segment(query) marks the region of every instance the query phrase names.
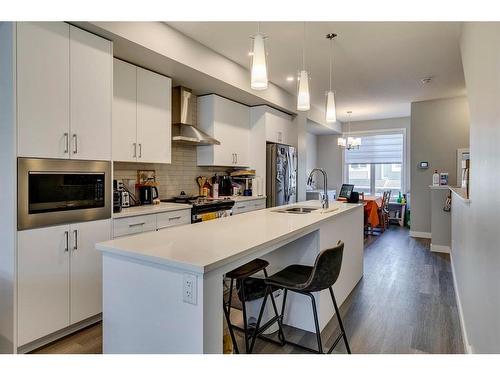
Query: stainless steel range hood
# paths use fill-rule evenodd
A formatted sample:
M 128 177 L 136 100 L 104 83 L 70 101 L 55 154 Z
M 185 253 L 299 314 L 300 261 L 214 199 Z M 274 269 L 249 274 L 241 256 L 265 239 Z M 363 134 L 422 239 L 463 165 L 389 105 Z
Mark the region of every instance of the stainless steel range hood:
M 200 146 L 207 145 L 219 145 L 220 142 L 196 127 L 194 124 L 194 109 L 196 98 L 190 89 L 180 86 L 172 88 L 172 141 L 178 143 Z

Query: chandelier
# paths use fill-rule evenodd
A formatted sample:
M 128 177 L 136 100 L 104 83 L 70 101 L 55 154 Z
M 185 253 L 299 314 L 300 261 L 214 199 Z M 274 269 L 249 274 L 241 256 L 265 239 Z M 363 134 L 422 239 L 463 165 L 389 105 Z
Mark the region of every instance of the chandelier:
M 348 117 L 348 126 L 346 136 L 339 137 L 337 143 L 340 148 L 348 150 L 354 150 L 358 149 L 361 145 L 361 138 L 359 137 L 354 137 L 350 136 L 351 121 L 351 117 L 352 111 L 347 111 Z

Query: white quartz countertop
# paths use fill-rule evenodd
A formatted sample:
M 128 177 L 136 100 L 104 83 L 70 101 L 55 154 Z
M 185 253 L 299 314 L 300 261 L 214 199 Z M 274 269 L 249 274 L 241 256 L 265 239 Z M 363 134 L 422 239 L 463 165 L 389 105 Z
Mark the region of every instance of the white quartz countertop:
M 466 203 L 470 203 L 470 199 L 468 198 L 467 197 L 466 189 L 464 188 L 456 187 L 452 187 L 450 186 L 449 188 L 451 192 L 452 192 L 460 199 L 464 202 Z
M 433 190 L 445 190 L 449 189 L 449 186 L 447 185 L 429 185 L 429 188 Z
M 96 244 L 96 248 L 103 252 L 111 253 L 200 273 L 205 273 L 218 268 L 247 254 L 291 237 L 300 232 L 312 229 L 320 223 L 348 211 L 361 208 L 361 204 L 351 204 L 333 201 L 328 212 L 322 212 L 320 201 L 305 201 L 288 206 L 298 206 L 318 207 L 318 210 L 307 214 L 298 214 L 280 213 L 275 211 L 287 206 L 270 208 L 204 222 L 174 227 L 154 232 L 150 232 L 116 239 Z
M 266 199 L 266 196 L 230 196 L 229 198 L 235 201 L 236 202 L 249 201 L 253 200 Z
M 126 208 L 122 208 L 122 211 L 117 213 L 113 213 L 113 218 L 115 219 L 142 215 L 146 215 L 159 213 L 164 212 L 174 211 L 186 209 L 191 209 L 192 206 L 189 204 L 173 203 L 169 203 L 161 202 L 160 204 L 152 205 L 154 204 L 148 205 L 134 206 Z

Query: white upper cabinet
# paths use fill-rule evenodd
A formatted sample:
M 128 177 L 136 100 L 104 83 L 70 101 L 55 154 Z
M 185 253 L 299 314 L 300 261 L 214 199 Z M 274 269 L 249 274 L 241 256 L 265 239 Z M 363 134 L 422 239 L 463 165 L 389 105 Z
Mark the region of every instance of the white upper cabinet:
M 155 163 L 171 163 L 171 79 L 120 60 L 114 59 L 113 124 L 113 160 L 120 161 L 133 161 Z
M 113 100 L 113 124 L 112 129 L 113 137 L 113 160 L 120 161 L 137 161 L 137 67 L 118 59 L 114 59 Z
M 155 163 L 171 163 L 171 94 L 172 90 L 170 78 L 158 74 L 138 67 L 137 70 L 137 145 L 138 149 L 137 154 L 137 161 Z
M 297 145 L 296 133 L 291 116 L 266 106 L 265 116 L 266 141 L 276 143 L 284 144 L 294 146 L 296 147 Z
M 219 141 L 221 145 L 199 146 L 197 150 L 197 157 L 198 165 L 203 166 L 220 166 L 243 167 L 249 166 L 250 118 L 250 114 L 249 107 L 216 95 L 206 95 L 198 98 L 198 127 Z
M 17 27 L 17 105 L 18 127 L 18 156 L 32 157 L 69 158 L 70 80 L 69 24 L 59 22 L 18 22 Z
M 19 22 L 17 26 L 17 104 L 18 126 L 18 156 L 30 157 L 110 160 L 111 135 L 112 61 L 111 42 L 63 22 L 29 23 Z
M 71 94 L 70 99 L 71 157 L 78 159 L 103 160 L 111 160 L 111 127 L 112 95 L 112 46 L 111 42 L 70 25 L 70 80 Z

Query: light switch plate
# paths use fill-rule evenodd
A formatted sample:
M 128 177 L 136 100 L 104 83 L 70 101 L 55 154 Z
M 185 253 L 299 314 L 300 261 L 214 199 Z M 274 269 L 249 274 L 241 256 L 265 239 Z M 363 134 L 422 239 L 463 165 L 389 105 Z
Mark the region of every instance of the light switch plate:
M 183 301 L 187 303 L 189 303 L 195 305 L 197 304 L 197 276 L 193 274 L 185 273 L 183 275 Z

